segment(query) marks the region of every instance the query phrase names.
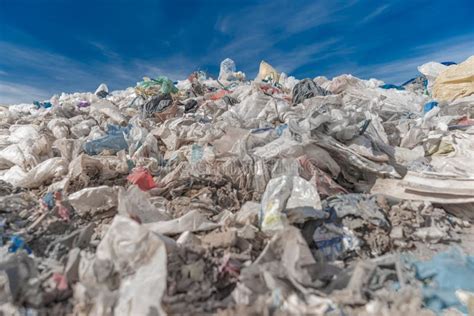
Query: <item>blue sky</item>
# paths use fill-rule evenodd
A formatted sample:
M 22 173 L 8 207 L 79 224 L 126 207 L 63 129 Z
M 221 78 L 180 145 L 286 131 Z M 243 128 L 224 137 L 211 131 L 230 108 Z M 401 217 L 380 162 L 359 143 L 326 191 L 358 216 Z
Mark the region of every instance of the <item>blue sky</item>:
M 416 66 L 431 60 L 460 62 L 474 53 L 474 0 L 432 1 L 338 1 L 334 0 L 292 1 L 275 0 L 269 1 L 182 1 L 172 0 L 162 1 L 82 0 L 78 1 L 40 0 L 0 0 L 0 103 L 30 102 L 34 99 L 45 99 L 56 93 L 94 90 L 103 81 L 113 90 L 132 86 L 144 76 L 167 75 L 173 79 L 179 79 L 198 69 L 217 75 L 220 61 L 227 57 L 234 59 L 238 69 L 246 72 L 248 77 L 255 77 L 260 60 L 264 59 L 279 69 L 300 78 L 322 75 L 331 77 L 348 72 L 363 78 L 375 77 L 391 83 L 401 83 L 417 74 Z

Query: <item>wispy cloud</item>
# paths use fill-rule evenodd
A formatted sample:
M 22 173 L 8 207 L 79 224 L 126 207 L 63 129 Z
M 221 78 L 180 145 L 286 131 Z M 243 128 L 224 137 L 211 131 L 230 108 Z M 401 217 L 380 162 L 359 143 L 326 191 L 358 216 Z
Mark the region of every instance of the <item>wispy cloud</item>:
M 88 44 L 96 49 L 105 57 L 110 58 L 108 59 L 112 62 L 115 60 L 119 60 L 120 58 L 119 54 L 107 47 L 103 44 L 96 41 L 89 41 Z
M 226 57 L 237 58 L 240 66 L 257 70 L 260 57 L 274 64 L 282 71 L 290 72 L 309 63 L 324 58 L 318 54 L 324 53 L 337 53 L 335 47 L 341 39 L 332 38 L 305 45 L 298 45 L 286 50 L 275 48 L 278 44 L 302 32 L 312 30 L 322 26 L 341 21 L 343 15 L 338 14 L 354 6 L 358 1 L 348 1 L 342 5 L 333 1 L 325 0 L 308 2 L 303 6 L 297 6 L 290 2 L 283 6 L 281 2 L 268 2 L 232 13 L 228 15 L 219 17 L 214 29 L 231 37 L 229 43 L 223 47 L 216 49 L 216 53 L 208 55 L 208 60 L 215 59 L 217 54 L 220 58 Z
M 12 83 L 8 82 L 0 81 L 0 104 L 12 104 L 25 102 L 26 103 L 30 103 L 34 100 L 41 100 L 48 99 L 52 94 L 45 90 L 39 89 L 38 88 L 23 84 Z
M 295 70 L 304 65 L 325 59 L 341 52 L 339 49 L 330 49 L 328 48 L 342 41 L 342 38 L 332 38 L 322 42 L 316 43 L 310 45 L 299 47 L 299 50 L 294 50 L 289 53 L 272 54 L 270 57 L 274 63 L 276 68 L 287 73 L 290 73 Z
M 435 42 L 429 44 L 416 47 L 412 51 L 407 52 L 407 56 L 389 62 L 367 66 L 359 67 L 352 70 L 354 74 L 364 78 L 371 77 L 379 78 L 387 82 L 396 83 L 401 83 L 418 74 L 417 67 L 429 61 L 438 61 L 436 62 L 448 61 L 461 62 L 474 54 L 474 38 L 470 36 L 464 36 L 451 39 Z
M 166 75 L 172 79 L 182 79 L 195 69 L 203 69 L 215 74 L 220 61 L 227 57 L 235 59 L 238 70 L 243 70 L 250 79 L 256 74 L 261 59 L 268 61 L 279 70 L 298 76 L 335 75 L 348 72 L 364 78 L 377 77 L 389 82 L 398 83 L 416 75 L 418 65 L 431 60 L 448 60 L 461 61 L 474 53 L 474 40 L 471 29 L 458 34 L 470 33 L 470 37 L 460 37 L 447 41 L 444 36 L 450 36 L 458 25 L 436 35 L 430 34 L 407 33 L 413 26 L 421 23 L 412 9 L 415 5 L 400 2 L 387 4 L 367 3 L 359 0 L 339 1 L 327 0 L 309 1 L 276 0 L 272 1 L 256 1 L 251 5 L 245 0 L 236 10 L 234 2 L 227 11 L 224 4 L 215 10 L 209 10 L 212 5 L 204 2 L 196 12 L 182 12 L 186 16 L 186 23 L 157 23 L 155 13 L 149 18 L 136 12 L 130 13 L 130 28 L 120 28 L 106 34 L 95 34 L 95 30 L 81 26 L 69 41 L 74 40 L 74 51 L 70 50 L 71 45 L 55 46 L 67 42 L 53 31 L 50 39 L 44 40 L 46 35 L 35 37 L 36 31 L 26 35 L 26 27 L 16 32 L 15 28 L 21 25 L 7 26 L 9 37 L 0 38 L 0 102 L 28 101 L 47 97 L 54 93 L 82 91 L 93 91 L 100 82 L 106 82 L 110 89 L 119 89 L 134 85 L 143 76 Z M 390 14 L 406 17 L 405 23 L 396 30 L 392 26 L 396 21 L 382 20 Z M 123 7 L 118 5 L 114 16 L 122 17 Z M 390 40 L 395 31 L 404 36 L 398 36 L 396 43 Z M 430 20 L 423 24 L 427 30 L 436 23 Z M 113 20 L 114 13 L 112 8 L 107 21 Z M 413 47 L 416 41 L 427 44 Z M 175 22 L 170 12 L 170 20 Z
M 43 50 L 30 48 L 5 42 L 0 42 L 0 51 L 2 51 L 2 59 L 0 63 L 6 65 L 13 65 L 28 70 L 34 69 L 35 73 L 27 78 L 8 76 L 7 72 L 0 70 L 0 75 L 5 76 L 0 83 L 0 103 L 13 103 L 28 102 L 39 99 L 46 99 L 56 93 L 82 91 L 87 90 L 91 91 L 102 82 L 107 83 L 111 88 L 119 89 L 132 86 L 144 76 L 166 75 L 174 80 L 184 78 L 191 67 L 190 62 L 182 56 L 178 55 L 166 60 L 148 59 L 149 60 L 133 59 L 126 60 L 105 45 L 98 43 L 90 43 L 107 57 L 105 62 L 84 63 L 73 60 L 62 55 Z
M 259 32 L 269 33 L 274 36 L 276 34 L 279 38 L 284 37 L 310 29 L 325 24 L 338 21 L 343 18 L 336 14 L 355 5 L 357 1 L 348 1 L 342 4 L 327 0 L 322 1 L 313 1 L 307 2 L 303 5 L 291 5 L 293 2 L 270 1 L 241 10 L 219 18 L 216 24 L 216 30 L 224 33 L 245 35 L 254 34 Z M 277 33 L 271 32 L 280 28 L 285 32 Z
M 373 11 L 361 20 L 359 24 L 364 24 L 374 19 L 386 11 L 390 6 L 389 4 L 385 4 L 385 5 L 380 6 Z
M 62 79 L 69 71 L 73 71 L 75 75 L 83 76 L 87 74 L 83 69 L 80 64 L 72 60 L 61 55 L 46 51 L 5 42 L 0 42 L 0 50 L 2 53 L 2 64 L 7 65 L 17 65 L 25 67 L 29 67 L 34 66 L 36 70 L 47 72 L 57 77 L 57 79 Z

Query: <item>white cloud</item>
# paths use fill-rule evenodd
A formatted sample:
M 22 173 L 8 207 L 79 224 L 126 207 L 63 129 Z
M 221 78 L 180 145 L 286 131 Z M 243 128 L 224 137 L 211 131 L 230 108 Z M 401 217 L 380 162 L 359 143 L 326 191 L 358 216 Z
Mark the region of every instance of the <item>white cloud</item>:
M 118 54 L 114 51 L 110 49 L 101 43 L 100 43 L 96 41 L 89 41 L 88 44 L 100 51 L 102 55 L 108 58 L 112 61 L 115 60 L 119 60 L 120 58 L 119 54 Z
M 236 61 L 238 70 L 244 69 L 250 78 L 257 72 L 260 59 L 265 59 L 279 70 L 289 73 L 306 66 L 328 60 L 338 60 L 325 75 L 337 75 L 341 73 L 352 73 L 363 78 L 374 77 L 380 78 L 388 82 L 399 83 L 417 74 L 416 67 L 430 60 L 453 60 L 459 62 L 474 53 L 474 41 L 472 36 L 440 41 L 406 50 L 403 57 L 374 65 L 360 65 L 355 60 L 357 47 L 351 47 L 352 43 L 344 39 L 343 34 L 326 35 L 311 43 L 298 42 L 295 46 L 284 50 L 280 48 L 291 41 L 295 41 L 302 32 L 314 32 L 318 34 L 319 28 L 348 18 L 357 0 L 349 1 L 344 3 L 328 0 L 310 2 L 303 6 L 290 1 L 284 3 L 267 1 L 251 7 L 233 11 L 219 17 L 214 26 L 215 30 L 229 40 L 224 46 L 216 46 L 222 42 L 222 36 L 211 39 L 209 43 L 202 43 L 209 48 L 201 57 L 187 56 L 179 52 L 165 59 L 152 57 L 144 59 L 126 58 L 103 43 L 89 39 L 80 41 L 94 48 L 101 60 L 84 62 L 71 59 L 53 52 L 15 45 L 0 41 L 1 63 L 17 66 L 22 71 L 34 70 L 26 83 L 24 78 L 13 77 L 16 73 L 8 74 L 1 70 L 0 102 L 14 102 L 45 98 L 54 93 L 60 93 L 63 89 L 69 92 L 88 90 L 93 91 L 99 83 L 106 82 L 112 90 L 132 86 L 144 76 L 166 75 L 174 80 L 184 78 L 192 71 L 203 65 L 218 65 L 221 60 L 229 56 Z M 390 7 L 389 3 L 379 6 L 360 20 L 360 24 L 367 23 L 383 15 Z M 314 69 L 314 76 L 321 73 L 318 69 Z M 365 48 L 367 43 L 361 43 L 359 48 Z M 176 33 L 184 32 L 183 28 Z
M 227 15 L 219 17 L 215 26 L 216 30 L 229 36 L 229 43 L 222 47 L 211 47 L 209 55 L 205 57 L 203 61 L 208 63 L 212 62 L 217 63 L 222 59 L 229 57 L 235 60 L 238 68 L 253 69 L 255 70 L 247 74 L 250 78 L 258 69 L 260 59 L 266 60 L 282 71 L 290 72 L 309 63 L 326 58 L 330 55 L 340 53 L 338 46 L 341 39 L 337 38 L 323 39 L 319 42 L 303 45 L 298 45 L 285 51 L 276 48 L 277 44 L 303 32 L 311 30 L 321 26 L 340 21 L 343 17 L 340 13 L 352 7 L 358 1 L 348 1 L 342 5 L 333 1 L 325 0 L 309 2 L 303 6 L 289 2 L 283 5 L 279 2 L 267 2 L 248 8 L 232 12 Z
M 341 52 L 337 49 L 328 49 L 332 46 L 338 43 L 343 39 L 339 38 L 332 38 L 325 41 L 304 46 L 298 48 L 298 50 L 294 50 L 289 53 L 283 53 L 276 55 L 272 54 L 270 58 L 274 62 L 274 66 L 279 70 L 288 73 L 290 73 L 298 68 L 307 64 L 325 59 Z
M 387 10 L 390 6 L 388 3 L 377 8 L 372 12 L 360 21 L 360 24 L 363 24 L 368 22 L 374 19 L 380 15 Z
M 463 36 L 456 38 L 436 42 L 416 47 L 411 51 L 407 51 L 407 57 L 380 64 L 354 68 L 353 73 L 358 76 L 365 78 L 370 77 L 378 78 L 391 83 L 402 83 L 418 74 L 417 67 L 429 61 L 438 61 L 436 62 L 448 61 L 461 62 L 474 54 L 474 40 L 472 36 Z
M 132 86 L 144 76 L 152 76 L 165 75 L 174 80 L 184 78 L 192 69 L 192 63 L 180 54 L 166 60 L 160 59 L 139 60 L 139 59 L 124 60 L 116 53 L 105 45 L 94 42 L 88 43 L 99 50 L 104 56 L 108 57 L 106 62 L 96 62 L 88 63 L 75 61 L 62 55 L 42 50 L 25 47 L 5 42 L 0 42 L 0 51 L 2 51 L 2 63 L 13 65 L 28 70 L 34 70 L 33 74 L 27 78 L 9 77 L 6 72 L 0 72 L 0 75 L 5 75 L 1 82 L 0 91 L 0 103 L 7 103 L 31 102 L 33 100 L 46 99 L 55 93 L 83 91 L 88 89 L 92 91 L 102 82 L 107 83 L 111 89 L 119 89 Z
M 34 100 L 44 100 L 50 98 L 52 94 L 47 91 L 33 87 L 28 85 L 11 83 L 9 82 L 0 81 L 0 104 L 30 103 Z

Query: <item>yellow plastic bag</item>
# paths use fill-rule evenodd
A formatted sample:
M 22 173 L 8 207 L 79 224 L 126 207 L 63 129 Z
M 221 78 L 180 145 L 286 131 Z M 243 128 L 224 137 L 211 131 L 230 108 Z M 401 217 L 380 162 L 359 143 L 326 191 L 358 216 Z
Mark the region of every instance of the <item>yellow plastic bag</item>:
M 259 72 L 256 78 L 257 81 L 263 81 L 263 80 L 267 81 L 271 80 L 273 82 L 278 82 L 279 80 L 280 75 L 271 65 L 266 62 L 262 60 L 260 64 L 259 71 Z
M 474 94 L 474 56 L 472 56 L 459 65 L 452 66 L 439 74 L 433 86 L 433 97 L 438 100 L 445 101 L 452 101 L 456 99 Z

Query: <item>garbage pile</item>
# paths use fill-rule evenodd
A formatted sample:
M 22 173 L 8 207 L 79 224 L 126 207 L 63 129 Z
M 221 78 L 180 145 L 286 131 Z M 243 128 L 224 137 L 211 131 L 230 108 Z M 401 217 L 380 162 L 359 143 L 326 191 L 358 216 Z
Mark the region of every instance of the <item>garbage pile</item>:
M 223 60 L 217 80 L 198 70 L 177 83 L 164 76 L 146 79 L 123 91 L 111 91 L 102 83 L 95 93 L 57 94 L 47 101 L 0 107 L 0 309 L 4 315 L 163 315 L 167 314 L 272 315 L 425 315 L 474 313 L 474 232 L 471 226 L 474 214 L 474 56 L 459 64 L 430 62 L 419 67 L 420 75 L 399 86 L 374 79 L 362 80 L 351 75 L 298 79 L 280 72 L 262 60 L 256 80 L 248 80 L 231 59 Z

